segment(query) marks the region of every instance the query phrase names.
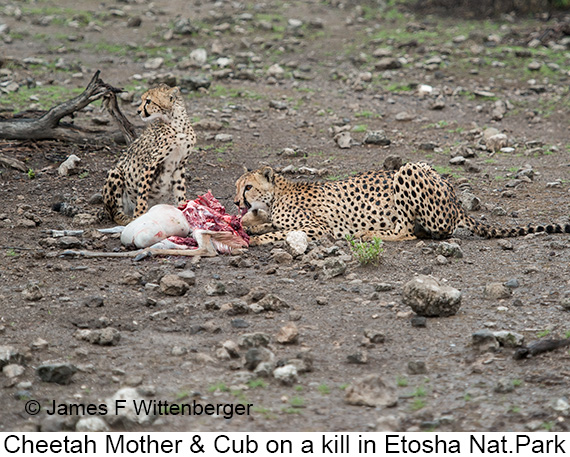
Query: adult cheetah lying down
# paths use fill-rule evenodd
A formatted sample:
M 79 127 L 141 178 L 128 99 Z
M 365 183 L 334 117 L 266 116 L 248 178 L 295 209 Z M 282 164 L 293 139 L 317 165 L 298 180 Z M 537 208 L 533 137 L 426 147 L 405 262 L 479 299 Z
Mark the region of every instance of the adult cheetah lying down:
M 289 232 L 295 230 L 304 230 L 311 239 L 317 239 L 329 233 L 339 240 L 349 234 L 367 241 L 377 236 L 386 241 L 408 240 L 423 237 L 438 239 L 449 237 L 459 227 L 468 228 L 477 235 L 488 238 L 511 237 L 537 232 L 558 233 L 570 233 L 570 224 L 532 225 L 525 227 L 503 228 L 493 227 L 476 220 L 467 214 L 458 200 L 452 186 L 426 163 L 409 163 L 394 171 L 370 171 L 336 182 L 299 183 L 289 181 L 269 167 L 246 173 L 237 180 L 235 202 L 244 215 L 242 222 L 252 235 L 250 245 L 264 244 L 284 239 Z

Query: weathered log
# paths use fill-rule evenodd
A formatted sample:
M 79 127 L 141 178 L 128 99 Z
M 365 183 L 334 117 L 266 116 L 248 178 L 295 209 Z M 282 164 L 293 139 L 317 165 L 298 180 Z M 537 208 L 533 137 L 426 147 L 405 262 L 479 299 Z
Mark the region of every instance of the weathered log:
M 540 353 L 552 351 L 559 348 L 564 347 L 570 346 L 570 338 L 562 339 L 557 340 L 548 338 L 550 339 L 542 339 L 531 343 L 527 346 L 522 347 L 517 349 L 513 355 L 513 358 L 517 360 L 538 355 Z
M 103 105 L 118 125 L 128 146 L 138 137 L 135 127 L 124 115 L 119 108 L 115 92 L 109 92 L 104 96 Z
M 38 118 L 33 119 L 27 118 L 17 118 L 0 120 L 0 138 L 15 140 L 41 140 L 50 139 L 76 141 L 85 138 L 85 132 L 82 132 L 79 128 L 69 124 L 62 124 L 60 121 L 64 118 L 83 108 L 94 101 L 102 97 L 122 91 L 103 82 L 99 77 L 101 71 L 97 71 L 86 88 L 83 93 L 50 109 L 47 113 Z

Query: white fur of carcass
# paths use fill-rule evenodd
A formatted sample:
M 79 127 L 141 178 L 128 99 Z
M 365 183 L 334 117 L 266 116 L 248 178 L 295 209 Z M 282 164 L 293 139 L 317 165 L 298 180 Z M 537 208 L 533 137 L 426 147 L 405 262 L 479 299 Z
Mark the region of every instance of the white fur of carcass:
M 130 246 L 134 245 L 138 248 L 145 248 L 153 245 L 171 236 L 176 236 L 187 237 L 192 230 L 187 220 L 182 211 L 172 205 L 160 204 L 154 206 L 146 213 L 131 222 L 126 226 L 121 235 L 121 242 L 123 245 Z

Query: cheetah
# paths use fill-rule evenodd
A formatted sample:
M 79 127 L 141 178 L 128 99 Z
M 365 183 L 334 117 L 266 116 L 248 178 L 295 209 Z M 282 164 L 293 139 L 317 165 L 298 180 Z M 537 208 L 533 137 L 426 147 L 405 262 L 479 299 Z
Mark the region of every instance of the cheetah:
M 443 239 L 452 235 L 456 228 L 466 227 L 477 235 L 488 238 L 513 237 L 536 232 L 559 233 L 570 233 L 570 224 L 560 225 L 530 225 L 526 227 L 496 228 L 478 221 L 467 214 L 457 197 L 452 186 L 429 165 L 422 163 L 409 163 L 396 170 L 370 171 L 345 179 L 334 182 L 293 182 L 276 173 L 270 166 L 246 173 L 237 180 L 234 202 L 243 213 L 242 223 L 251 234 L 250 245 L 259 245 L 285 239 L 289 231 L 304 230 L 312 241 L 328 234 L 339 240 L 349 235 L 367 241 L 379 236 L 383 241 L 396 241 L 423 238 Z
M 196 136 L 187 114 L 184 101 L 178 87 L 171 88 L 162 84 L 149 90 L 142 95 L 142 102 L 136 111 L 149 125 L 120 158 L 116 166 L 109 171 L 103 190 L 103 199 L 105 210 L 117 224 L 125 225 L 135 218 L 143 214 L 151 207 L 158 203 L 181 204 L 186 200 L 185 173 L 185 164 L 196 142 Z

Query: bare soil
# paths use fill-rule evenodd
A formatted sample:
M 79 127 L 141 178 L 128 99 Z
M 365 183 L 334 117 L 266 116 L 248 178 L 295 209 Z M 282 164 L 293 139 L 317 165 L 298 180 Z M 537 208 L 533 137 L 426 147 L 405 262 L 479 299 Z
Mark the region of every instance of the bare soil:
M 0 417 L 0 431 L 74 429 L 78 416 L 49 418 L 44 409 L 53 402 L 99 404 L 126 385 L 154 386 L 154 398 L 172 402 L 253 403 L 253 414 L 234 418 L 162 416 L 151 425 L 123 425 L 130 430 L 264 431 L 375 430 L 379 418 L 394 416 L 391 429 L 457 431 L 568 430 L 569 349 L 561 349 L 524 360 L 514 360 L 512 347 L 481 354 L 472 345 L 472 333 L 485 328 L 518 332 L 529 342 L 544 336 L 564 338 L 570 330 L 569 314 L 563 306 L 570 294 L 570 238 L 566 235 L 535 235 L 509 240 L 512 246 L 466 236 L 458 238 L 464 256 L 439 263 L 434 250 L 439 241 L 386 243 L 380 267 L 363 267 L 353 260 L 343 275 L 325 280 L 322 270 L 300 258 L 283 265 L 272 259 L 272 246 L 255 247 L 240 255 L 198 259 L 156 258 L 142 260 L 63 258 L 64 246 L 48 232 L 55 229 L 86 229 L 81 248 L 107 252 L 121 248 L 117 237 L 97 235 L 92 229 L 112 224 L 84 227 L 51 207 L 63 201 L 89 212 L 101 207 L 88 201 L 101 190 L 107 172 L 124 148 L 111 140 L 119 132 L 97 106 L 77 114 L 73 122 L 104 133 L 86 134 L 84 143 L 0 141 L 0 152 L 23 160 L 34 173 L 0 168 L 0 342 L 25 354 L 25 371 L 14 379 L 0 374 L 3 413 Z M 221 121 L 221 131 L 199 130 L 198 146 L 188 165 L 190 199 L 209 190 L 232 212 L 234 183 L 244 170 L 267 164 L 279 169 L 289 165 L 326 170 L 319 179 L 335 179 L 381 166 L 388 155 L 398 155 L 405 161 L 426 161 L 470 189 L 483 203 L 473 215 L 499 225 L 569 221 L 569 51 L 547 45 L 561 42 L 563 15 L 546 23 L 530 18 L 509 17 L 507 22 L 470 22 L 460 18 L 418 17 L 403 9 L 380 10 L 371 3 L 305 2 L 255 2 L 143 1 L 80 5 L 66 0 L 48 0 L 36 3 L 9 2 L 0 12 L 0 22 L 9 25 L 11 38 L 2 47 L 2 81 L 17 81 L 23 95 L 28 81 L 39 101 L 50 88 L 61 87 L 60 102 L 84 87 L 97 68 L 107 83 L 126 88 L 133 101 L 120 106 L 135 123 L 138 97 L 165 72 L 178 79 L 205 74 L 212 81 L 209 93 L 185 92 L 192 119 Z M 220 360 L 216 353 L 227 340 L 237 341 L 245 333 L 263 332 L 273 337 L 291 320 L 300 330 L 297 344 L 269 344 L 279 364 L 308 352 L 314 367 L 289 387 L 270 377 L 248 383 L 242 348 L 237 359 Z M 410 309 L 401 303 L 402 285 L 419 273 L 429 274 L 462 291 L 462 307 L 456 316 L 428 319 L 426 328 L 412 327 Z M 373 372 L 395 386 L 400 400 L 394 408 L 350 406 L 344 400 L 346 386 Z M 234 315 L 225 308 L 257 288 L 280 297 L 291 307 L 281 312 Z M 183 297 L 171 297 L 146 284 L 185 269 L 195 271 L 196 283 Z M 48 361 L 70 362 L 80 369 L 68 385 L 41 382 L 35 368 Z M 97 346 L 73 337 L 79 328 L 118 328 L 122 339 L 114 346 Z M 491 152 L 479 147 L 482 131 L 491 126 L 508 135 L 515 152 Z M 490 301 L 483 296 L 486 283 L 518 280 L 510 298 Z M 402 69 L 375 70 L 374 50 L 382 46 L 404 61 Z M 328 131 L 333 125 L 364 126 L 350 132 L 356 143 L 349 149 L 339 149 Z M 71 154 L 81 157 L 84 173 L 60 177 L 56 167 Z M 461 147 L 472 148 L 477 173 L 448 162 Z M 25 99 L 22 107 L 0 91 L 0 107 L 6 117 L 37 102 Z M 392 141 L 389 146 L 363 145 L 365 132 L 383 129 Z M 430 109 L 436 95 L 420 97 L 417 84 L 428 84 L 441 94 L 446 106 L 440 110 Z M 208 64 L 200 68 L 185 66 L 190 51 L 202 47 L 208 52 Z M 180 16 L 197 26 L 196 34 L 167 36 Z M 530 55 L 514 56 L 547 29 L 556 30 Z M 216 79 L 218 57 L 232 57 L 233 77 Z M 24 300 L 22 292 L 30 283 L 39 285 L 43 297 L 37 301 Z M 224 296 L 207 296 L 204 286 L 216 280 L 227 286 Z M 491 119 L 497 99 L 512 103 L 501 121 Z M 38 399 L 45 411 L 32 417 L 23 410 L 27 399 Z M 373 344 L 364 340 L 365 328 L 385 333 L 385 342 Z M 532 167 L 534 176 L 513 186 L 518 169 Z M 266 70 L 276 62 L 286 71 L 281 79 L 269 78 Z M 426 374 L 410 374 L 407 363 L 425 361 Z M 143 67 L 154 56 L 166 59 L 157 71 Z M 367 363 L 351 364 L 347 356 L 365 352 Z M 434 55 L 444 58 L 438 68 L 426 68 L 425 62 Z M 215 133 L 230 133 L 234 140 L 226 144 L 214 140 Z M 300 32 L 290 28 L 288 19 L 303 20 Z M 544 64 L 536 73 L 526 68 L 533 59 Z M 411 121 L 397 121 L 396 114 L 405 111 L 413 116 Z M 143 20 L 138 28 L 126 25 L 134 16 Z M 376 292 L 379 283 L 393 284 L 392 290 Z M 372 81 L 358 81 L 361 72 L 371 72 Z M 136 272 L 142 277 L 133 284 L 124 284 Z M 295 148 L 297 155 L 280 154 L 284 148 Z M 547 62 L 559 62 L 559 70 L 546 68 Z M 434 143 L 435 150 L 421 149 L 422 143 Z M 294 180 L 316 177 L 293 173 Z M 482 90 L 494 93 L 483 97 L 473 94 Z M 343 240 L 338 245 L 348 255 L 349 249 Z M 48 347 L 33 345 L 41 337 Z M 98 296 L 104 305 L 91 306 Z

